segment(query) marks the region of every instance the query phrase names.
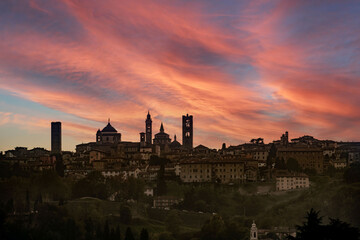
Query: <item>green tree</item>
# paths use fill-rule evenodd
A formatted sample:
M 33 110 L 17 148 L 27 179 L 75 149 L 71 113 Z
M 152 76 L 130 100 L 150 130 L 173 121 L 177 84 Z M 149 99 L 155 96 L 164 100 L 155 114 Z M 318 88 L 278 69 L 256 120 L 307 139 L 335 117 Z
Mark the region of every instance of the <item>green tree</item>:
M 277 233 L 271 232 L 270 232 L 266 234 L 267 239 L 277 240 L 281 240 L 280 239 L 276 234 Z
M 129 206 L 121 206 L 120 211 L 120 221 L 124 224 L 130 224 L 132 220 L 132 215 L 131 210 Z
M 178 235 L 180 231 L 180 227 L 181 221 L 176 211 L 171 211 L 168 215 L 165 222 L 166 228 L 167 231 L 171 232 L 174 236 Z
M 276 169 L 286 169 L 286 164 L 284 158 L 281 158 L 281 159 L 277 157 L 276 159 L 275 166 Z
M 29 212 L 30 210 L 30 194 L 28 188 L 26 191 L 26 211 Z
M 107 220 L 106 220 L 104 224 L 103 237 L 104 240 L 110 240 L 110 233 L 109 224 Z
M 294 158 L 289 158 L 287 161 L 286 166 L 289 171 L 295 172 L 299 172 L 301 171 L 301 167 L 297 160 Z
M 219 239 L 230 240 L 247 239 L 247 238 L 249 234 L 249 229 L 247 228 L 242 227 L 242 226 L 235 222 L 225 222 L 225 231 L 221 233 L 220 234 L 218 238 Z
M 144 195 L 144 188 L 145 184 L 143 180 L 138 178 L 131 177 L 127 179 L 126 184 L 127 199 L 133 199 L 137 201 L 141 199 Z
M 320 217 L 318 212 L 312 209 L 307 213 L 306 220 L 302 225 L 295 227 L 297 228 L 296 237 L 289 236 L 288 239 L 297 240 L 305 240 L 309 239 L 324 240 L 339 240 L 343 239 L 352 240 L 357 240 L 360 238 L 359 229 L 350 226 L 350 224 L 343 222 L 338 219 L 330 219 L 330 223 L 327 225 L 321 225 L 322 221 L 322 217 Z
M 70 218 L 68 218 L 66 222 L 66 226 L 64 232 L 61 234 L 66 237 L 62 238 L 68 240 L 74 240 L 79 239 L 79 238 L 81 234 L 79 230 L 79 228 L 76 223 L 74 219 Z
M 11 214 L 15 212 L 13 211 L 15 211 L 13 198 L 12 198 L 8 200 L 5 206 L 5 210 L 7 214 Z
M 102 199 L 106 199 L 109 195 L 109 191 L 105 179 L 101 173 L 102 172 L 95 171 L 90 173 L 85 177 L 86 178 L 81 179 L 74 184 L 72 190 L 73 197 L 77 198 L 80 197 L 94 197 Z
M 159 235 L 159 240 L 175 240 L 175 239 L 172 235 L 172 234 L 168 232 L 164 232 Z
M 224 234 L 225 228 L 225 223 L 221 217 L 222 216 L 217 215 L 214 215 L 212 218 L 205 223 L 201 230 L 201 239 L 204 240 L 217 240 L 222 239 L 222 235 Z
M 339 239 L 354 240 L 358 240 L 360 236 L 359 231 L 360 230 L 354 227 L 353 227 L 349 224 L 338 219 L 331 219 L 330 217 L 330 221 L 329 225 L 325 226 L 325 234 L 326 238 L 323 239 L 335 240 Z
M 93 240 L 94 238 L 94 224 L 91 218 L 87 218 L 87 220 L 86 218 L 84 222 L 85 232 L 85 239 L 88 240 Z
M 140 236 L 140 240 L 149 240 L 149 235 L 147 229 L 143 228 L 141 231 Z
M 129 226 L 126 230 L 125 237 L 125 239 L 123 240 L 135 240 L 131 229 Z
M 57 173 L 60 177 L 64 177 L 64 173 L 65 167 L 63 161 L 62 155 L 60 154 L 56 154 L 55 156 L 56 160 L 55 167 Z
M 96 239 L 100 240 L 103 239 L 103 233 L 101 227 L 100 223 L 99 225 L 98 223 L 95 234 L 96 238 Z
M 360 163 L 352 163 L 350 167 L 346 169 L 343 176 L 345 181 L 348 183 L 351 183 L 360 182 Z
M 322 239 L 322 233 L 323 233 L 321 225 L 322 221 L 322 217 L 319 216 L 319 212 L 314 210 L 312 207 L 311 209 L 307 214 L 306 220 L 308 221 L 303 222 L 303 226 L 297 226 L 297 231 L 295 240 L 296 239 Z
M 158 171 L 157 180 L 157 196 L 166 195 L 167 192 L 167 188 L 165 180 L 165 165 L 164 163 L 160 165 L 160 170 Z
M 267 157 L 267 160 L 266 160 L 268 168 L 271 168 L 272 164 L 275 163 L 276 154 L 277 150 L 275 145 L 272 143 L 270 148 L 269 153 Z
M 120 227 L 118 224 L 115 231 L 115 234 L 114 239 L 118 240 L 121 239 Z
M 336 173 L 336 169 L 333 165 L 329 165 L 325 173 L 330 177 L 334 177 Z

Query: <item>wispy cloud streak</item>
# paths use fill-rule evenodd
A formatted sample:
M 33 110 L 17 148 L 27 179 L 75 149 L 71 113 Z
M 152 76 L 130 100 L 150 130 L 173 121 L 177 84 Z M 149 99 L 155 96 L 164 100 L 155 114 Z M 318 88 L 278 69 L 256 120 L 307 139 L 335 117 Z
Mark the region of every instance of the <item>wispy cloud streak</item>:
M 234 145 L 260 135 L 270 142 L 287 129 L 295 135 L 308 133 L 324 138 L 355 140 L 359 134 L 360 50 L 359 16 L 360 4 L 355 1 L 323 3 L 319 1 L 304 2 L 274 1 L 270 2 L 224 1 L 220 2 L 156 1 L 79 1 L 75 0 L 49 1 L 34 0 L 14 2 L 5 0 L 0 5 L 0 88 L 12 95 L 88 120 L 102 122 L 111 117 L 127 140 L 138 140 L 138 132 L 143 130 L 145 113 L 150 109 L 154 117 L 154 129 L 163 121 L 169 134 L 180 134 L 181 115 L 188 112 L 195 116 L 196 142 L 218 148 L 223 140 Z M 79 123 L 74 122 L 67 124 L 77 136 L 86 135 L 93 126 L 78 127 Z M 12 120 L 4 116 L 4 123 Z

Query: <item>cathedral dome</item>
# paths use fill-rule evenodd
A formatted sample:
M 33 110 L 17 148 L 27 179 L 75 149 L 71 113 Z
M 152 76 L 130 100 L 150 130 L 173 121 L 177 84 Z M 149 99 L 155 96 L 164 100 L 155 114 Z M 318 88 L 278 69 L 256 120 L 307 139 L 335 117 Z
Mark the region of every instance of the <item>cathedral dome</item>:
M 107 125 L 107 126 L 103 128 L 101 132 L 112 132 L 116 133 L 117 131 L 110 123 L 109 121 Z
M 179 148 L 181 148 L 182 145 L 176 140 L 176 134 L 174 137 L 174 141 L 170 143 L 170 148 L 174 149 Z

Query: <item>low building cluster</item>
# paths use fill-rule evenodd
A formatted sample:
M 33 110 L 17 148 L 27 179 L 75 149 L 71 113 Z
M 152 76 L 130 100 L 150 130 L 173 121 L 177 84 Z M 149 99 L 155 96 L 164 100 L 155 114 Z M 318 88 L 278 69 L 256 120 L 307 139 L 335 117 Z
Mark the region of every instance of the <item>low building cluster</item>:
M 186 183 L 195 183 L 212 182 L 229 184 L 263 180 L 276 176 L 277 190 L 285 190 L 308 187 L 308 178 L 304 176 L 296 176 L 291 173 L 283 176 L 272 174 L 281 164 L 285 166 L 292 162 L 297 161 L 297 172 L 303 172 L 309 170 L 319 174 L 325 173 L 329 167 L 338 168 L 344 168 L 354 162 L 360 161 L 360 142 L 338 142 L 327 140 L 318 140 L 311 136 L 305 136 L 289 140 L 288 132 L 282 135 L 280 139 L 266 145 L 262 138 L 253 139 L 248 143 L 227 147 L 224 143 L 221 149 L 211 149 L 203 145 L 193 146 L 193 117 L 189 114 L 182 116 L 182 145 L 177 139 L 175 135 L 172 141 L 162 122 L 158 133 L 153 136 L 151 116 L 149 112 L 145 119 L 145 131 L 140 133 L 139 142 L 122 141 L 122 135 L 110 124 L 110 118 L 105 128 L 97 130 L 94 142 L 83 143 L 76 146 L 76 152 L 61 151 L 61 122 L 52 123 L 52 147 L 51 152 L 42 148 L 29 149 L 20 147 L 1 153 L 1 160 L 22 169 L 40 171 L 47 169 L 54 169 L 57 162 L 61 162 L 66 177 L 80 178 L 92 171 L 100 171 L 106 177 L 121 177 L 125 179 L 131 177 L 140 178 L 150 182 L 157 179 L 161 164 L 165 166 L 164 176 L 168 179 L 176 179 Z
M 302 173 L 291 173 L 286 171 L 284 172 L 278 172 L 276 175 L 276 190 L 279 191 L 284 191 L 296 189 L 305 188 L 309 188 L 310 185 L 309 178 L 306 174 Z

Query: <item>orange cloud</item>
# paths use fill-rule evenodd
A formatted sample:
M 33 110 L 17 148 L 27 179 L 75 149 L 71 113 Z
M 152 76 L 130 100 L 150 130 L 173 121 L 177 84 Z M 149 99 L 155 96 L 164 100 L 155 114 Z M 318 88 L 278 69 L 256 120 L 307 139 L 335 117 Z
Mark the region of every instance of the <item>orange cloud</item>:
M 109 116 L 126 140 L 138 140 L 138 133 L 143 130 L 145 113 L 150 109 L 154 119 L 154 130 L 164 121 L 166 131 L 180 135 L 181 115 L 187 113 L 195 116 L 196 142 L 219 147 L 222 141 L 234 144 L 261 136 L 270 141 L 277 138 L 286 130 L 298 134 L 311 134 L 328 137 L 355 139 L 359 132 L 343 135 L 338 128 L 353 128 L 358 127 L 359 107 L 359 86 L 356 60 L 360 59 L 360 53 L 356 52 L 351 56 L 348 65 L 339 67 L 337 62 L 329 62 L 329 57 L 337 57 L 336 53 L 359 47 L 359 40 L 352 40 L 343 48 L 337 34 L 344 27 L 333 20 L 335 28 L 326 27 L 326 17 L 321 21 L 306 11 L 307 6 L 323 11 L 321 5 L 310 6 L 306 3 L 282 1 L 268 4 L 253 2 L 245 4 L 241 7 L 228 6 L 229 13 L 214 9 L 207 3 L 151 2 L 147 1 L 123 2 L 108 0 L 104 2 L 90 1 L 63 0 L 54 6 L 33 0 L 21 7 L 11 9 L 14 15 L 21 13 L 24 18 L 31 19 L 31 23 L 19 20 L 0 29 L 3 37 L 0 46 L 0 88 L 14 95 L 81 118 L 99 122 L 99 129 Z M 67 126 L 78 138 L 92 140 L 93 126 L 80 127 L 78 123 L 68 121 Z M 304 27 L 299 19 L 314 19 L 314 24 Z M 326 47 L 326 42 L 335 46 L 330 49 Z

